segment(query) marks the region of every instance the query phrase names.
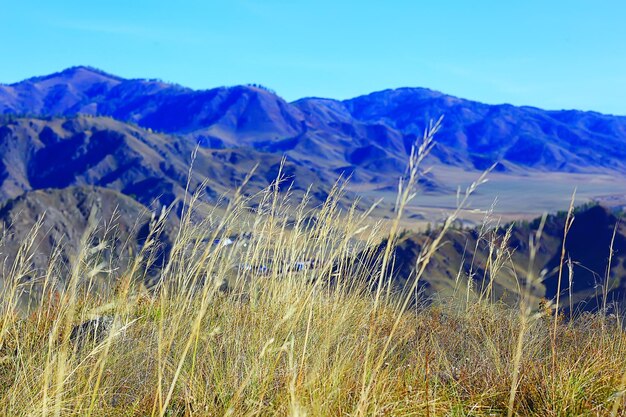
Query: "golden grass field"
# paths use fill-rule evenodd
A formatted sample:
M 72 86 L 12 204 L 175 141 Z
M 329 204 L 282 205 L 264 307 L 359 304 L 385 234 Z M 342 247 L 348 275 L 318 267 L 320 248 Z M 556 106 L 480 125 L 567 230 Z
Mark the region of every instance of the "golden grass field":
M 376 227 L 364 211 L 337 209 L 342 187 L 338 186 L 322 207 L 311 210 L 306 199 L 298 203 L 272 186 L 261 195 L 255 216 L 249 216 L 248 199 L 238 194 L 219 215 L 194 216 L 195 198 L 190 198 L 167 264 L 160 270 L 161 284 L 148 290 L 143 284 L 159 242 L 157 238 L 167 213 L 154 216 L 151 235 L 129 264 L 120 266 L 99 256 L 107 247 L 106 239 L 95 243 L 87 232 L 67 277 L 58 276 L 59 260 L 52 254 L 48 271 L 36 280 L 23 283 L 36 242 L 27 239 L 14 262 L 7 266 L 0 305 L 0 416 L 250 416 L 254 415 L 319 416 L 579 416 L 626 416 L 626 337 L 622 315 L 582 314 L 569 322 L 559 312 L 558 300 L 537 303 L 523 292 L 515 306 L 490 300 L 488 285 L 483 293 L 469 287 L 458 297 L 427 303 L 415 302 L 414 293 L 428 263 L 463 206 L 464 198 L 423 252 L 405 291 L 394 290 L 388 273 L 392 248 L 400 232 L 403 210 L 412 199 L 418 166 L 427 152 L 436 124 L 411 158 L 409 170 L 399 193 L 395 220 Z M 208 236 L 210 242 L 241 228 L 244 221 L 254 237 L 245 245 L 217 246 L 197 237 Z M 105 333 L 95 327 L 81 337 L 72 334 L 76 326 L 98 317 L 108 322 Z M 533 253 L 541 249 L 540 231 L 533 238 L 528 271 L 532 271 Z M 381 234 L 389 239 L 383 252 L 373 252 Z M 529 288 L 542 276 L 528 276 L 521 287 Z M 483 176 L 467 188 L 467 197 L 485 180 Z M 310 268 L 294 268 L 301 260 L 314 260 Z M 109 283 L 106 290 L 92 291 L 102 281 Z

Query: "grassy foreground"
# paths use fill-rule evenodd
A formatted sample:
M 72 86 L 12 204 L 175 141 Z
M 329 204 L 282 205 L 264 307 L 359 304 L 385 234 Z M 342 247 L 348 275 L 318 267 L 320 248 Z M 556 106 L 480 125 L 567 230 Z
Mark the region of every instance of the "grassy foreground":
M 399 416 L 532 415 L 537 416 L 626 415 L 626 335 L 621 317 L 588 314 L 566 322 L 549 303 L 538 305 L 522 295 L 516 307 L 491 302 L 481 294 L 428 303 L 416 303 L 413 297 L 423 270 L 454 218 L 454 213 L 424 252 L 407 289 L 399 292 L 390 283 L 391 250 L 398 233 L 396 221 L 387 232 L 371 225 L 365 212 L 338 210 L 341 189 L 335 189 L 323 207 L 311 212 L 306 198 L 292 207 L 289 196 L 272 186 L 262 195 L 253 215 L 249 215 L 250 200 L 236 195 L 223 215 L 198 215 L 194 198 L 189 202 L 167 263 L 160 271 L 162 285 L 148 289 L 142 284 L 160 250 L 158 237 L 166 217 L 155 217 L 143 250 L 126 263 L 100 256 L 107 248 L 107 240 L 94 241 L 93 232 L 87 233 L 70 275 L 60 279 L 58 260 L 53 253 L 47 273 L 24 284 L 35 243 L 29 240 L 9 268 L 0 303 L 0 416 L 22 416 L 349 415 L 395 415 Z M 413 193 L 419 163 L 428 150 L 429 136 L 414 154 L 398 199 L 398 219 Z M 72 336 L 73 327 L 97 316 L 113 321 L 108 331 L 81 338 Z M 224 245 L 213 242 L 243 229 L 253 236 L 246 244 Z M 381 233 L 389 238 L 387 249 L 373 252 Z M 92 291 L 101 279 L 109 281 L 108 290 Z M 541 277 L 524 277 L 528 287 Z M 540 235 L 532 243 L 540 246 Z

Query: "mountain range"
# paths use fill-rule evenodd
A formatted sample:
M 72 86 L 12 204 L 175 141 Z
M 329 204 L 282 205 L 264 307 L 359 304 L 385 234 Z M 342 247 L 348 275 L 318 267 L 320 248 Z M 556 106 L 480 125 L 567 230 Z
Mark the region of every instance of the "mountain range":
M 527 178 L 548 183 L 563 181 L 568 187 L 585 178 L 589 181 L 587 197 L 599 195 L 626 205 L 626 117 L 571 110 L 550 111 L 526 106 L 490 105 L 455 97 L 423 88 L 403 88 L 381 91 L 347 100 L 308 97 L 289 103 L 265 87 L 255 85 L 223 87 L 200 91 L 156 80 L 126 79 L 89 67 L 81 66 L 11 84 L 0 84 L 0 222 L 6 226 L 23 223 L 24 228 L 31 227 L 46 209 L 53 210 L 45 230 L 55 230 L 54 242 L 49 241 L 48 250 L 62 240 L 72 241 L 84 231 L 89 213 L 79 207 L 98 206 L 102 217 L 113 216 L 112 207 L 120 207 L 124 228 L 130 233 L 130 219 L 138 219 L 154 207 L 174 205 L 174 213 L 180 213 L 182 199 L 186 190 L 202 192 L 204 202 L 215 203 L 248 179 L 245 192 L 253 195 L 273 181 L 281 170 L 294 194 L 302 195 L 309 190 L 313 203 L 322 202 L 339 176 L 349 177 L 348 193 L 359 193 L 367 201 L 390 196 L 396 189 L 398 178 L 403 175 L 412 146 L 420 141 L 426 125 L 444 115 L 444 122 L 426 166 L 436 168 L 424 173 L 419 185 L 423 194 L 432 196 L 433 207 L 439 207 L 441 196 L 454 196 L 457 183 L 450 183 L 450 178 L 472 181 L 481 171 L 495 164 L 495 174 L 510 180 L 499 192 L 515 194 L 517 201 L 533 201 L 518 194 L 537 192 L 525 185 Z M 22 230 L 13 237 L 15 245 L 24 238 Z M 548 198 L 555 199 L 555 188 L 547 188 Z M 556 200 L 547 206 L 554 210 L 562 208 Z M 600 177 L 607 179 L 600 188 Z
M 84 115 L 109 116 L 117 120 L 168 134 L 190 138 L 209 148 L 252 148 L 260 152 L 282 154 L 318 170 L 355 173 L 356 181 L 386 182 L 384 176 L 403 171 L 408 151 L 430 121 L 445 115 L 444 127 L 437 138 L 437 147 L 433 155 L 436 163 L 479 170 L 498 162 L 501 170 L 530 169 L 572 172 L 626 172 L 626 117 L 579 111 L 547 111 L 531 107 L 518 107 L 510 105 L 489 105 L 458 98 L 423 88 L 404 88 L 382 91 L 344 101 L 306 97 L 290 104 L 266 88 L 255 86 L 222 87 L 199 91 L 155 80 L 128 80 L 88 67 L 74 67 L 55 74 L 28 79 L 14 84 L 0 86 L 0 114 L 63 116 Z

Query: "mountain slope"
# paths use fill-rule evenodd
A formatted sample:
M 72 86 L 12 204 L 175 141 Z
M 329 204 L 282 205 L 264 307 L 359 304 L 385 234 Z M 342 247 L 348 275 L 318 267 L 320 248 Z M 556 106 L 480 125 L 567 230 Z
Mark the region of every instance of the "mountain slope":
M 17 118 L 0 125 L 0 195 L 2 199 L 13 198 L 29 190 L 49 188 L 63 188 L 75 185 L 93 185 L 120 191 L 149 206 L 155 201 L 166 206 L 183 197 L 187 184 L 189 169 L 193 165 L 189 186 L 191 192 L 202 191 L 209 202 L 215 202 L 220 195 L 241 185 L 248 174 L 257 167 L 246 188 L 247 193 L 255 193 L 275 180 L 281 163 L 280 156 L 248 150 L 196 148 L 194 142 L 179 137 L 154 133 L 109 118 L 80 116 L 69 118 L 36 119 L 32 118 Z M 287 162 L 285 170 L 292 178 L 294 191 L 304 192 L 312 183 L 327 183 L 313 173 L 292 162 Z M 326 188 L 322 185 L 313 187 L 313 194 Z

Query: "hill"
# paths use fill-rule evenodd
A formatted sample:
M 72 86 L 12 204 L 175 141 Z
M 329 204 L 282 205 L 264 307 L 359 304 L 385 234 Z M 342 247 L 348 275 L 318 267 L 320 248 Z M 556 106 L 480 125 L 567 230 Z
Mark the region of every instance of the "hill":
M 98 265 L 102 272 L 92 275 L 89 284 L 94 287 L 90 290 L 97 293 L 109 290 L 136 255 L 148 235 L 151 216 L 150 210 L 133 199 L 113 190 L 87 186 L 30 191 L 6 202 L 0 208 L 0 228 L 2 236 L 0 243 L 0 262 L 4 266 L 0 281 L 17 280 L 30 288 L 24 296 L 34 296 L 44 278 L 63 288 L 71 274 L 72 268 L 86 264 Z M 176 224 L 172 217 L 159 237 L 161 248 L 154 253 L 161 259 L 155 259 L 154 265 L 160 265 L 166 256 Z
M 464 293 L 469 285 L 479 293 L 488 289 L 492 279 L 492 290 L 489 295 L 492 299 L 512 303 L 516 300 L 523 288 L 529 265 L 530 251 L 528 240 L 530 236 L 535 234 L 540 224 L 540 218 L 530 222 L 518 222 L 506 227 L 495 225 L 467 230 L 451 230 L 446 234 L 442 246 L 433 257 L 420 285 L 426 295 L 443 297 Z M 572 266 L 571 305 L 577 310 L 595 310 L 602 306 L 603 288 L 607 282 L 607 303 L 626 301 L 626 224 L 604 207 L 595 205 L 581 208 L 575 213 L 574 221 L 565 241 L 566 261 L 571 258 Z M 533 288 L 533 297 L 554 300 L 557 294 L 558 276 L 566 217 L 563 213 L 547 216 L 533 270 L 534 276 L 539 277 L 542 270 L 546 273 L 541 284 Z M 404 288 L 408 277 L 412 276 L 420 252 L 430 238 L 431 233 L 405 233 L 394 250 L 395 260 L 395 275 L 397 288 Z M 562 303 L 568 310 L 570 293 L 568 266 L 564 264 L 561 288 Z M 615 235 L 609 280 L 605 281 L 614 229 Z

